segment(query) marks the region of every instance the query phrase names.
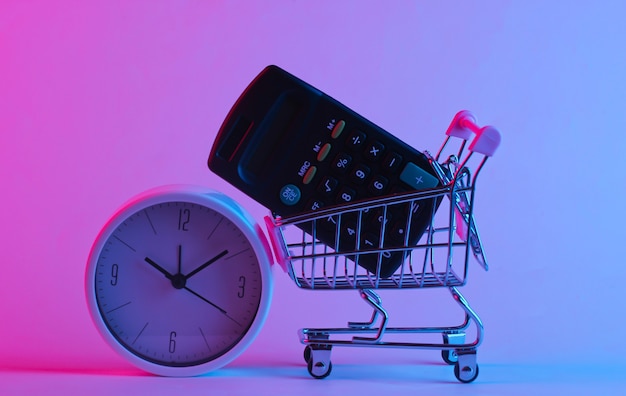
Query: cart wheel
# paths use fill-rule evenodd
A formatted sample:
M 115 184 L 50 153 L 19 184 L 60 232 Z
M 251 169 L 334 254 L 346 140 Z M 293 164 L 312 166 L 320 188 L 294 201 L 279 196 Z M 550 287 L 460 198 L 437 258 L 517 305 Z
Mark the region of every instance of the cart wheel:
M 306 363 L 310 363 L 308 362 L 311 360 L 312 350 L 311 346 L 306 346 L 304 350 L 303 356 Z
M 304 357 L 307 364 L 307 368 L 310 375 L 315 378 L 320 379 L 324 378 L 330 375 L 332 369 L 331 356 L 332 346 L 328 345 L 306 345 L 304 352 Z
M 307 365 L 308 371 L 311 376 L 317 379 L 321 379 L 325 378 L 331 374 L 332 368 L 332 362 L 328 361 L 327 365 L 326 363 L 320 362 L 314 363 L 312 359 L 309 359 Z
M 449 365 L 455 365 L 458 361 L 458 356 L 455 350 L 442 350 L 441 353 L 444 362 Z
M 469 383 L 474 381 L 477 377 L 479 373 L 479 368 L 477 364 L 473 367 L 468 366 L 460 367 L 460 365 L 457 361 L 454 368 L 454 373 L 456 377 L 460 382 L 465 383 Z

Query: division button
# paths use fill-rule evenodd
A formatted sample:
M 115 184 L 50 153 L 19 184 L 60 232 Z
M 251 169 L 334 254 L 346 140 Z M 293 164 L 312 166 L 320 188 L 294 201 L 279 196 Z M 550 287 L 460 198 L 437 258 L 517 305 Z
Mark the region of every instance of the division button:
M 346 142 L 346 146 L 355 151 L 361 148 L 365 142 L 366 138 L 367 138 L 366 134 L 358 130 L 354 130 L 349 136 Z
M 292 184 L 287 184 L 281 188 L 280 195 L 280 199 L 282 203 L 288 206 L 292 206 L 296 204 L 300 201 L 301 197 L 301 193 L 300 189 L 296 186 Z
M 415 189 L 424 189 L 436 187 L 439 183 L 438 179 L 421 168 L 415 164 L 409 161 L 406 165 L 400 175 L 400 179 L 405 183 Z

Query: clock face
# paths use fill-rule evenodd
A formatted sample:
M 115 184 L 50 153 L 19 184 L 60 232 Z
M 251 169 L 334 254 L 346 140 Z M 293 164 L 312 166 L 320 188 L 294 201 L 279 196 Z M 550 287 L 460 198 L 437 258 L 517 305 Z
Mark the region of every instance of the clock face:
M 253 228 L 241 223 L 242 217 L 227 206 L 210 204 L 199 199 L 165 200 L 157 197 L 150 200 L 142 201 L 122 212 L 101 236 L 99 245 L 92 259 L 92 279 L 87 279 L 93 305 L 92 315 L 97 316 L 101 331 L 116 348 L 141 367 L 158 374 L 171 375 L 196 375 L 221 366 L 234 358 L 251 340 L 242 341 L 254 336 L 264 318 L 269 303 L 266 289 L 268 260 L 264 248 L 259 249 L 259 235 L 250 232 Z

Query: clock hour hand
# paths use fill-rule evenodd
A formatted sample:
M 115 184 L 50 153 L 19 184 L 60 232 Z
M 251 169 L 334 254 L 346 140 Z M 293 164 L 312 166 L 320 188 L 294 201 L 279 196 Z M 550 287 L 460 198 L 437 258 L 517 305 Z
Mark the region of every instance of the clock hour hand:
M 228 250 L 224 250 L 194 270 L 185 276 L 186 279 L 188 279 L 194 275 L 201 271 L 213 263 L 229 253 Z
M 148 257 L 145 257 L 145 261 L 160 272 L 165 275 L 165 277 L 171 280 L 172 280 L 173 276 L 173 275 L 168 272 L 162 267 L 154 261 Z

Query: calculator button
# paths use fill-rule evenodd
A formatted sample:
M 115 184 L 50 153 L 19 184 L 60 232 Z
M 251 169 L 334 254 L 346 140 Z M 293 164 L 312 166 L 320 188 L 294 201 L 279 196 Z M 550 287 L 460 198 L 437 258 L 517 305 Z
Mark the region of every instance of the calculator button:
M 417 200 L 412 202 L 411 203 L 411 209 L 412 215 L 410 216 L 415 216 L 419 214 L 420 211 L 422 206 L 420 205 L 421 200 Z M 408 216 L 408 211 L 407 214 Z
M 349 155 L 345 153 L 339 153 L 335 158 L 332 164 L 332 168 L 342 174 L 346 172 L 352 161 L 352 157 Z
M 316 199 L 311 199 L 307 204 L 304 209 L 306 211 L 314 211 L 319 209 L 325 205 L 324 202 L 321 201 Z
M 376 195 L 380 195 L 384 193 L 387 189 L 389 184 L 389 180 L 383 176 L 379 175 L 376 175 L 372 180 L 369 186 L 369 191 Z
M 315 141 L 317 142 L 313 143 L 312 151 L 317 154 L 321 149 L 323 145 L 323 142 L 321 141 Z
M 301 193 L 300 189 L 296 186 L 292 184 L 287 184 L 281 188 L 280 195 L 280 199 L 282 203 L 288 206 L 292 206 L 296 204 L 300 201 L 301 197 Z
M 338 216 L 336 215 L 331 215 L 319 220 L 319 224 L 324 228 L 328 230 L 336 230 L 338 222 Z
M 337 199 L 338 202 L 343 203 L 347 203 L 353 201 L 356 197 L 356 191 L 348 187 L 343 186 L 339 191 Z
M 385 227 L 387 227 L 389 223 L 393 218 L 390 209 L 385 213 L 384 209 L 378 208 L 370 214 L 369 218 L 369 222 L 375 229 L 379 230 L 384 221 Z
M 360 131 L 356 130 L 354 130 L 350 135 L 347 140 L 346 142 L 346 146 L 350 149 L 355 150 L 355 151 L 360 149 L 363 145 L 364 144 L 367 137 L 366 134 Z
M 356 184 L 363 184 L 368 177 L 370 173 L 370 168 L 363 164 L 358 164 L 351 173 L 351 180 Z
M 368 249 L 377 248 L 379 245 L 379 239 L 377 235 L 371 232 L 367 232 L 363 234 L 361 242 L 361 248 Z
M 400 175 L 400 179 L 405 183 L 415 189 L 423 189 L 436 187 L 439 183 L 438 179 L 427 172 L 415 164 L 409 161 L 406 165 Z
M 358 233 L 357 226 L 357 216 L 353 213 L 349 213 L 341 216 L 340 245 L 340 250 L 354 250 L 356 247 L 356 237 Z
M 398 221 L 394 223 L 391 227 L 390 234 L 389 234 L 392 240 L 401 245 L 404 246 L 406 235 L 406 220 L 401 220 L 403 221 Z
M 338 180 L 334 178 L 330 177 L 325 177 L 321 182 L 319 186 L 318 185 L 318 190 L 322 193 L 326 195 L 328 195 L 335 191 L 338 185 Z
M 320 149 L 316 157 L 317 161 L 321 162 L 325 160 L 329 153 L 332 147 L 329 143 L 325 143 Z
M 308 184 L 311 182 L 315 175 L 317 170 L 317 167 L 313 166 L 311 166 L 306 172 L 303 177 L 303 184 Z
M 367 145 L 367 146 L 364 154 L 366 158 L 372 161 L 376 161 L 380 159 L 382 157 L 384 150 L 385 146 L 381 143 L 377 141 L 375 141 Z
M 352 224 L 348 224 L 346 225 L 342 225 L 342 237 L 344 243 L 342 243 L 342 250 L 350 249 L 351 248 L 355 248 L 356 236 L 357 232 L 356 225 Z M 350 245 L 344 246 L 346 241 Z
M 332 130 L 331 135 L 332 138 L 335 139 L 339 137 L 343 131 L 345 127 L 345 121 L 343 120 L 339 120 L 335 125 Z
M 393 172 L 397 170 L 401 164 L 402 160 L 402 156 L 399 154 L 395 152 L 389 152 L 385 157 L 382 164 L 383 168 L 388 172 Z

